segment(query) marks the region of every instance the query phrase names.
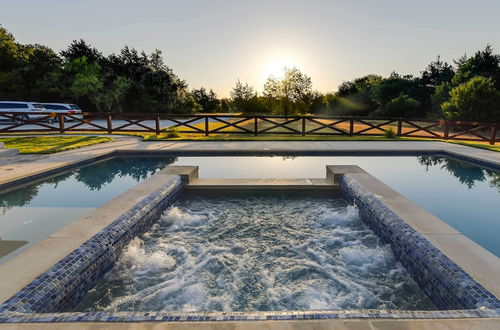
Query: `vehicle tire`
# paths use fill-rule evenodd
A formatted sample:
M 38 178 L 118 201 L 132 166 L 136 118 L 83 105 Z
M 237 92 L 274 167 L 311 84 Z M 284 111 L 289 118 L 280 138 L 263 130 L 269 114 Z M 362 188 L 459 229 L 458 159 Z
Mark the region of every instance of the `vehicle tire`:
M 14 117 L 14 121 L 16 124 L 20 124 L 25 123 L 25 121 L 29 120 L 29 117 L 26 115 L 15 115 Z

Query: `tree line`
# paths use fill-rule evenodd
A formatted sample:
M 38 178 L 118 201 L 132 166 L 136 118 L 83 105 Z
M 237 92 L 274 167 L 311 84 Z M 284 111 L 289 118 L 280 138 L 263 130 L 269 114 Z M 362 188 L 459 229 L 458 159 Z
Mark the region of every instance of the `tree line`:
M 161 51 L 155 50 L 151 55 L 126 46 L 118 53 L 106 56 L 83 40 L 76 40 L 58 54 L 48 47 L 37 44 L 24 45 L 17 42 L 12 34 L 0 25 L 0 100 L 30 100 L 52 102 L 77 103 L 87 111 L 112 112 L 154 112 L 187 114 L 201 112 L 234 112 L 238 113 L 287 115 L 300 114 L 320 114 L 338 116 L 363 116 L 421 118 L 500 122 L 500 54 L 496 54 L 490 45 L 468 57 L 464 55 L 450 64 L 442 60 L 439 56 L 417 75 L 403 75 L 393 72 L 387 77 L 372 74 L 340 83 L 336 92 L 324 93 L 313 90 L 311 78 L 296 68 L 284 68 L 283 78 L 269 77 L 263 87 L 263 92 L 259 93 L 251 86 L 238 80 L 232 88 L 229 98 L 219 98 L 211 88 L 189 89 L 187 83 L 176 75 L 163 61 Z

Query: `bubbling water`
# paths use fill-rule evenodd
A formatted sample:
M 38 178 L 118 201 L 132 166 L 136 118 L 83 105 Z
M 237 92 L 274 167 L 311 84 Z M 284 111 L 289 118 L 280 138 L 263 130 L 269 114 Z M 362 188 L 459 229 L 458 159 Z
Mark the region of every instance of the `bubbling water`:
M 95 288 L 90 291 L 84 300 L 75 310 L 82 311 L 248 311 L 287 310 L 326 310 L 371 308 L 390 309 L 432 309 L 433 305 L 420 290 L 404 268 L 396 261 L 388 246 L 381 244 L 376 235 L 360 221 L 357 209 L 341 199 L 326 197 L 316 198 L 278 194 L 237 197 L 184 197 L 164 213 L 160 220 L 143 237 L 132 240 L 122 253 L 116 265 Z

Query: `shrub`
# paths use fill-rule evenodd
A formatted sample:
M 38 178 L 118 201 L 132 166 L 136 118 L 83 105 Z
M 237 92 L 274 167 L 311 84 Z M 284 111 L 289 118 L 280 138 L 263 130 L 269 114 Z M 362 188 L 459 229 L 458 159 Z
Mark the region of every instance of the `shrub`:
M 173 127 L 169 127 L 166 131 L 166 137 L 169 138 L 175 138 L 180 137 L 180 135 L 177 128 Z
M 393 128 L 391 127 L 390 127 L 384 130 L 384 136 L 387 138 L 392 139 L 396 138 L 396 134 Z
M 392 99 L 380 108 L 378 112 L 382 115 L 391 117 L 398 116 L 410 116 L 416 113 L 419 107 L 420 107 L 420 103 L 416 100 L 405 94 L 401 93 L 398 97 Z
M 493 122 L 500 121 L 500 93 L 496 90 L 493 82 L 490 78 L 478 77 L 474 77 L 468 81 L 457 86 L 450 91 L 450 99 L 442 104 L 443 115 L 448 119 L 471 121 L 489 121 Z

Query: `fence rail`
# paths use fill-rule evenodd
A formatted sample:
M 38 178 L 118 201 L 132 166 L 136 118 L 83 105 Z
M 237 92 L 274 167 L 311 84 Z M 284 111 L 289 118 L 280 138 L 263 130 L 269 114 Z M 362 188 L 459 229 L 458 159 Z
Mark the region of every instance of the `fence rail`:
M 208 136 L 212 134 L 245 134 L 254 136 L 272 134 L 311 135 L 383 136 L 390 129 L 394 130 L 394 135 L 400 137 L 408 137 L 453 140 L 487 142 L 493 145 L 500 140 L 497 136 L 498 124 L 494 123 L 486 123 L 442 120 L 434 121 L 423 119 L 390 118 L 346 117 L 314 116 L 270 116 L 226 114 L 205 114 L 183 115 L 153 113 L 149 114 L 115 113 L 83 113 L 83 115 L 37 112 L 29 112 L 30 119 L 25 112 L 0 112 L 0 133 L 57 132 L 61 133 L 74 132 L 114 133 L 127 132 L 136 132 L 160 134 L 166 129 L 170 127 L 176 128 L 180 133 L 201 134 Z

